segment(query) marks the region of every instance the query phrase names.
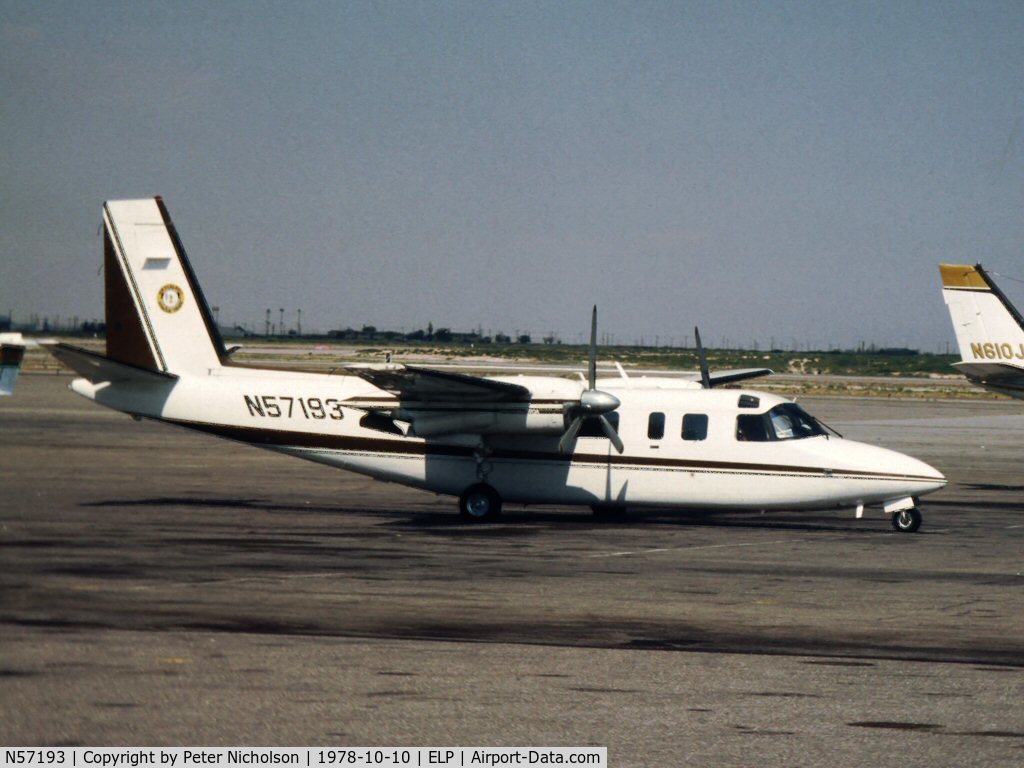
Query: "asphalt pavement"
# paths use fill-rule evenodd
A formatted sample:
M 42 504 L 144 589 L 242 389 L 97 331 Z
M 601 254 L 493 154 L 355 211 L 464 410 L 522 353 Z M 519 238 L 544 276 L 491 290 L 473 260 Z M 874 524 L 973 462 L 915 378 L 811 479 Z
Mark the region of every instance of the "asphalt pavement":
M 26 376 L 21 379 L 16 397 L 0 399 L 0 730 L 4 745 L 604 745 L 612 766 L 851 765 L 940 767 L 1024 764 L 1024 402 L 805 398 L 800 403 L 848 436 L 909 452 L 941 469 L 952 482 L 923 502 L 924 524 L 919 534 L 896 534 L 879 510 L 858 521 L 851 513 L 634 513 L 624 521 L 599 522 L 584 509 L 510 507 L 499 523 L 481 526 L 460 522 L 452 500 L 106 411 L 67 392 L 65 376 Z

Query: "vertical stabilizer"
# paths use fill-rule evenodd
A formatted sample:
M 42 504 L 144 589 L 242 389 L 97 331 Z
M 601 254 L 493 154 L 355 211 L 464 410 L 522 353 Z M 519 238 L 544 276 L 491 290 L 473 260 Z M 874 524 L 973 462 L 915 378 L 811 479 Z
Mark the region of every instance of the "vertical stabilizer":
M 223 343 L 173 224 L 161 199 L 157 197 L 138 200 L 107 201 L 103 208 L 107 339 L 106 357 L 122 363 L 155 371 L 179 373 L 204 373 L 221 365 L 224 350 Z
M 1024 321 L 1018 311 L 998 287 L 980 264 L 974 265 L 939 265 L 943 283 L 943 296 L 950 313 L 962 359 L 966 363 L 999 362 L 1020 366 L 1024 358 Z

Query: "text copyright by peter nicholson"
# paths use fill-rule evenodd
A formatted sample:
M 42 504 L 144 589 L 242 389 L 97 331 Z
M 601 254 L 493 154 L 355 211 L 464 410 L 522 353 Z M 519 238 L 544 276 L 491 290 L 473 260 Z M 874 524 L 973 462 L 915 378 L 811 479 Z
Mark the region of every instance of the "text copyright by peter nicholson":
M 127 748 L 43 748 L 4 748 L 0 754 L 0 768 L 17 766 L 21 768 L 59 766 L 70 768 L 138 768 L 142 766 L 160 766 L 164 768 L 192 768 L 196 766 L 328 766 L 359 768 L 365 766 L 427 766 L 444 768 L 516 766 L 586 766 L 604 768 L 608 766 L 606 747 L 355 747 L 338 748 L 318 747 L 292 748 L 171 748 L 149 747 Z

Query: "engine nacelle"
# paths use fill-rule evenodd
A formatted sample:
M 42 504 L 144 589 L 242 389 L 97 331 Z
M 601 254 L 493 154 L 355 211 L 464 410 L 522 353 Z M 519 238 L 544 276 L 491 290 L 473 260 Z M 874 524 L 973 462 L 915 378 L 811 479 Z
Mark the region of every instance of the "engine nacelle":
M 421 437 L 432 437 L 456 434 L 549 434 L 556 435 L 565 431 L 565 421 L 562 412 L 513 411 L 505 412 L 471 412 L 443 413 L 418 411 L 414 409 L 402 409 L 394 416 L 399 420 L 411 423 L 410 435 Z

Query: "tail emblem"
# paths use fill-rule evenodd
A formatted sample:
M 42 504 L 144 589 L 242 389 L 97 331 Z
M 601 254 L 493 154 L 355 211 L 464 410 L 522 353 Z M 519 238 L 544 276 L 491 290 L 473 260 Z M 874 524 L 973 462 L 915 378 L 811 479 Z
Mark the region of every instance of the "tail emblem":
M 178 286 L 173 284 L 167 284 L 160 288 L 158 295 L 158 303 L 161 309 L 168 313 L 173 313 L 178 311 L 183 304 L 184 296 L 182 289 Z

